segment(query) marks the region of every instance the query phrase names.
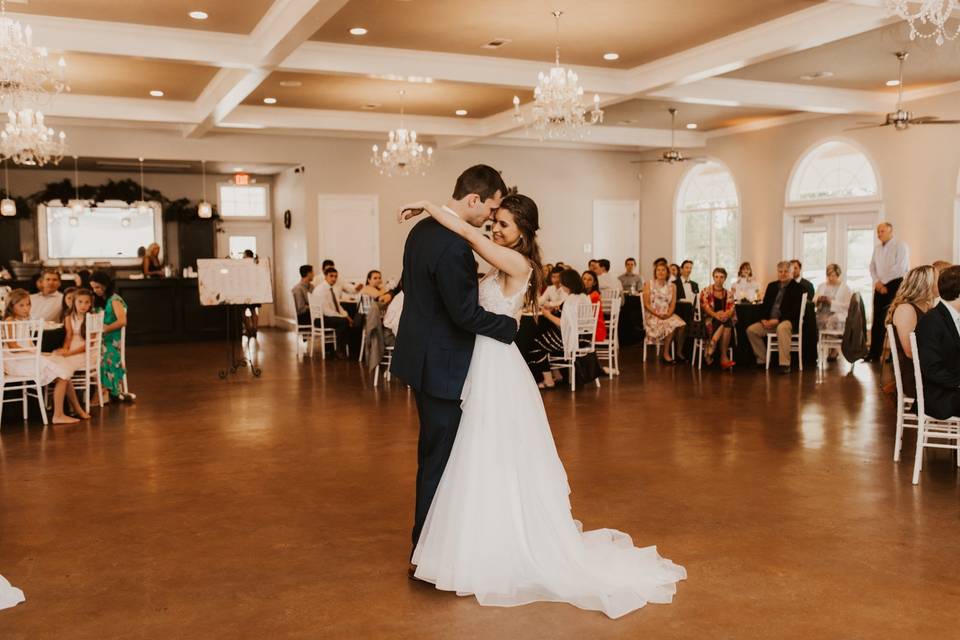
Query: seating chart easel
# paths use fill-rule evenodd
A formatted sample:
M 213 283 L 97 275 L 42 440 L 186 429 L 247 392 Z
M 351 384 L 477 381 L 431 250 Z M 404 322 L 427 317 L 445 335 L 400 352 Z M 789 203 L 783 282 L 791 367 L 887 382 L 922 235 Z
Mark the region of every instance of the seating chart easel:
M 259 377 L 262 372 L 255 362 L 244 357 L 237 358 L 235 346 L 241 341 L 239 326 L 234 337 L 235 312 L 249 304 L 273 304 L 273 289 L 269 259 L 198 259 L 198 289 L 201 306 L 224 306 L 226 315 L 228 359 L 227 366 L 218 372 L 219 378 L 224 379 L 230 374 L 235 374 L 239 368 L 249 366 L 254 376 Z

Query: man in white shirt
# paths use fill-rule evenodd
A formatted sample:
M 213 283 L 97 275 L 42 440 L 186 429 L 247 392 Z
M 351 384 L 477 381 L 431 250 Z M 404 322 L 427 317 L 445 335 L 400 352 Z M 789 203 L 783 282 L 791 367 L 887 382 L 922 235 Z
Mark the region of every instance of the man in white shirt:
M 691 280 L 691 276 L 694 263 L 690 260 L 684 260 L 680 266 L 680 274 L 676 282 L 677 294 L 676 298 L 678 302 L 686 302 L 692 304 L 695 302 L 696 297 L 699 293 L 699 286 L 697 282 Z
M 555 267 L 551 270 L 550 277 L 550 284 L 539 298 L 539 304 L 542 308 L 549 309 L 558 309 L 566 299 L 567 295 L 560 286 L 560 274 L 565 270 L 561 267 Z
M 311 295 L 312 303 L 320 305 L 322 311 L 324 328 L 335 330 L 337 342 L 337 357 L 346 358 L 346 349 L 349 328 L 353 326 L 353 322 L 349 315 L 340 304 L 341 296 L 340 287 L 337 286 L 338 278 L 338 270 L 329 266 L 324 273 L 324 281 Z
M 635 258 L 628 258 L 625 262 L 625 273 L 621 274 L 618 278 L 623 289 L 627 291 L 638 291 L 642 290 L 643 284 L 643 278 L 636 271 L 637 264 Z
M 345 280 L 338 283 L 337 287 L 340 294 L 345 294 L 348 296 L 354 296 L 365 286 L 361 283 L 351 284 Z M 324 275 L 329 268 L 337 269 L 333 260 L 326 259 L 322 262 L 320 274 Z M 322 286 L 322 282 L 320 283 L 313 283 L 317 286 Z M 350 298 L 353 300 L 356 298 Z
M 877 225 L 877 237 L 880 243 L 875 247 L 869 268 L 874 283 L 873 304 L 873 317 L 871 333 L 871 342 L 868 360 L 879 360 L 886 330 L 884 320 L 889 306 L 895 297 L 903 278 L 909 269 L 909 250 L 906 245 L 893 237 L 893 226 L 887 222 Z
M 59 322 L 62 309 L 63 294 L 59 290 L 61 282 L 60 275 L 54 270 L 45 270 L 38 282 L 39 292 L 31 295 L 31 319 L 48 321 Z
M 597 276 L 597 281 L 601 290 L 606 289 L 613 289 L 622 290 L 622 285 L 620 281 L 609 272 L 611 265 L 609 260 L 605 259 L 601 259 L 597 261 L 597 269 L 595 272 Z

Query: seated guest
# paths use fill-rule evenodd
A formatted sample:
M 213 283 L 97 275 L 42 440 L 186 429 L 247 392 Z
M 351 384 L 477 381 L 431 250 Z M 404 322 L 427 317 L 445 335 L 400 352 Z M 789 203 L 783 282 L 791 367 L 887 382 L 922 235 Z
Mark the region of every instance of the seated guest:
M 838 264 L 832 263 L 826 267 L 826 281 L 818 286 L 815 293 L 814 302 L 816 306 L 817 323 L 819 331 L 825 331 L 837 333 L 843 332 L 852 294 L 848 286 L 841 281 L 841 269 Z
M 324 281 L 315 291 L 312 295 L 322 309 L 323 321 L 325 328 L 335 330 L 337 342 L 337 358 L 346 358 L 346 350 L 349 328 L 353 326 L 353 322 L 346 310 L 340 305 L 340 289 L 337 285 L 338 277 L 338 272 L 335 268 L 329 267 L 324 274 Z M 316 319 L 315 324 L 320 327 L 320 320 Z
M 795 328 L 801 328 L 800 308 L 804 291 L 800 284 L 793 279 L 790 261 L 781 261 L 777 266 L 778 279 L 767 286 L 761 308 L 761 320 L 747 327 L 747 333 L 758 364 L 764 366 L 766 361 L 766 336 L 770 333 L 777 333 L 779 349 L 779 373 L 787 373 L 791 372 L 791 335 Z
M 360 290 L 360 295 L 365 295 L 377 299 L 384 295 L 387 291 L 383 286 L 382 272 L 375 270 L 370 270 L 367 275 L 364 286 Z
M 644 284 L 643 295 L 643 303 L 645 311 L 644 324 L 647 335 L 654 340 L 662 341 L 663 347 L 661 358 L 665 363 L 672 364 L 676 361 L 670 356 L 670 348 L 673 343 L 677 330 L 685 326 L 685 322 L 674 313 L 676 303 L 677 287 L 669 281 L 669 272 L 666 262 L 657 262 L 654 271 L 654 278 Z
M 951 266 L 940 273 L 938 283 L 940 303 L 920 319 L 915 328 L 924 390 L 925 414 L 940 420 L 960 416 L 960 266 Z
M 727 357 L 733 330 L 736 322 L 734 298 L 724 287 L 727 274 L 725 269 L 718 267 L 713 270 L 713 284 L 704 289 L 701 295 L 701 305 L 708 341 L 703 355 L 708 364 L 712 364 L 714 351 L 719 345 L 720 351 L 720 363 L 723 370 L 733 367 L 735 363 Z
M 910 333 L 915 331 L 919 322 L 936 304 L 938 293 L 936 269 L 928 264 L 912 268 L 904 278 L 887 312 L 884 323 L 893 325 L 900 371 L 905 397 L 916 397 L 916 387 L 912 360 L 913 354 L 909 339 Z
M 589 303 L 589 299 L 584 295 L 583 281 L 574 269 L 566 269 L 560 275 L 560 286 L 566 297 L 560 309 L 544 309 L 541 317 L 546 321 L 542 323 L 542 332 L 534 340 L 534 345 L 528 357 L 528 364 L 535 378 L 540 379 L 539 388 L 553 388 L 556 384 L 549 362 L 550 357 L 558 358 L 573 350 L 578 334 L 577 329 L 578 305 Z
M 810 302 L 814 302 L 815 290 L 813 284 L 802 276 L 802 263 L 796 259 L 792 259 L 790 263 L 793 278 L 802 288 L 806 294 Z
M 601 259 L 597 261 L 598 268 L 595 272 L 597 279 L 597 283 L 600 289 L 613 289 L 622 290 L 622 285 L 619 280 L 609 273 L 611 264 L 608 259 Z
M 98 269 L 91 274 L 91 287 L 93 292 L 99 299 L 104 301 L 103 336 L 103 352 L 101 364 L 101 387 L 103 394 L 122 399 L 131 400 L 132 396 L 125 396 L 122 389 L 125 372 L 122 359 L 122 328 L 127 326 L 127 303 L 114 291 L 114 282 L 108 273 Z M 108 399 L 102 395 L 101 402 Z
M 73 288 L 72 292 L 65 292 L 64 298 L 71 297 L 71 305 L 64 318 L 65 338 L 63 346 L 52 353 L 61 356 L 72 370 L 76 371 L 84 368 L 86 364 L 86 322 L 87 314 L 93 311 L 94 297 L 91 290 Z
M 585 271 L 582 275 L 582 281 L 584 289 L 584 294 L 587 295 L 592 303 L 601 303 L 601 294 L 596 275 L 590 271 Z M 595 336 L 596 340 L 601 342 L 606 339 L 606 328 L 602 309 L 598 318 L 598 324 Z
M 13 289 L 6 299 L 0 330 L 5 339 L 3 365 L 4 372 L 11 376 L 33 377 L 37 375 L 34 360 L 18 357 L 19 349 L 33 349 L 32 338 L 21 323 L 31 319 L 32 296 L 22 289 Z M 67 415 L 64 410 L 64 401 L 66 397 L 74 413 L 81 419 L 89 419 L 89 415 L 83 410 L 71 381 L 73 370 L 63 357 L 56 355 L 43 354 L 40 359 L 39 374 L 39 385 L 44 386 L 54 383 L 53 401 L 54 413 L 52 420 L 53 424 L 69 424 L 78 422 L 78 419 Z
M 297 320 L 298 325 L 310 325 L 310 318 L 309 297 L 313 290 L 314 270 L 312 265 L 301 265 L 299 269 L 300 280 L 292 289 Z
M 353 295 L 360 292 L 364 285 L 360 283 L 352 284 L 351 284 L 345 280 L 339 281 L 338 288 L 341 294 Z M 322 262 L 321 271 L 321 277 L 326 273 L 328 269 L 332 268 L 336 269 L 336 267 L 333 260 L 326 259 Z M 318 286 L 322 286 L 322 282 L 315 285 Z
M 542 267 L 541 289 L 538 293 L 539 295 L 543 295 L 550 284 L 551 284 L 550 279 L 551 274 L 555 266 L 549 263 L 544 263 Z
M 60 316 L 57 322 L 65 323 L 65 318 L 70 314 L 73 304 L 74 296 L 79 287 L 68 287 L 63 292 L 63 298 Z
M 943 271 L 953 265 L 948 261 L 942 260 L 938 260 L 932 263 L 933 268 L 935 269 L 938 275 Z
M 680 276 L 680 266 L 675 263 L 669 263 L 669 282 L 673 283 L 679 280 Z
M 636 271 L 637 263 L 634 258 L 628 258 L 625 262 L 625 272 L 618 277 L 622 288 L 626 291 L 636 291 L 641 289 L 643 285 L 643 278 Z
M 694 263 L 690 260 L 685 260 L 680 264 L 679 276 L 675 282 L 677 290 L 677 301 L 682 302 L 693 303 L 696 297 L 699 293 L 699 284 L 691 279 L 691 275 Z
M 545 290 L 538 300 L 540 308 L 558 309 L 562 304 L 566 298 L 566 294 L 560 283 L 560 275 L 564 272 L 564 267 L 554 267 L 551 271 L 548 281 L 549 283 Z
M 745 301 L 753 302 L 759 298 L 760 286 L 753 276 L 751 263 L 747 262 L 743 262 L 738 269 L 738 278 L 731 284 L 730 292 L 734 302 Z
M 81 288 L 90 289 L 90 283 L 91 271 L 87 269 L 80 269 L 76 274 L 79 280 L 76 287 Z
M 38 281 L 39 292 L 31 295 L 31 319 L 58 322 L 61 315 L 63 300 L 63 294 L 59 291 L 61 280 L 59 272 L 48 269 L 43 271 Z
M 596 259 L 592 259 L 588 261 L 588 266 L 587 270 L 588 270 L 596 274 L 599 270 L 599 261 Z
M 156 243 L 151 243 L 146 249 L 141 265 L 143 275 L 146 277 L 164 277 L 164 272 L 159 258 L 160 250 L 160 246 Z

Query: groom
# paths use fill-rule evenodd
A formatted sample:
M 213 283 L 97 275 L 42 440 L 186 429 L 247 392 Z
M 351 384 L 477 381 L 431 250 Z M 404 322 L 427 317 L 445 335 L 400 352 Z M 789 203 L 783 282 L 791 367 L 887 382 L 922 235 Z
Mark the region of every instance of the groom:
M 405 299 L 390 371 L 413 389 L 418 409 L 420 424 L 415 516 L 412 539 L 415 548 L 456 437 L 461 416 L 460 397 L 471 360 L 476 335 L 483 335 L 510 344 L 517 333 L 517 321 L 512 317 L 490 313 L 479 307 L 477 266 L 472 250 L 466 241 L 428 216 L 413 227 L 407 238 L 404 251 L 402 280 Z M 457 180 L 452 197 L 445 206 L 449 211 L 476 227 L 491 219 L 507 189 L 498 171 L 486 165 L 476 165 L 464 171 Z

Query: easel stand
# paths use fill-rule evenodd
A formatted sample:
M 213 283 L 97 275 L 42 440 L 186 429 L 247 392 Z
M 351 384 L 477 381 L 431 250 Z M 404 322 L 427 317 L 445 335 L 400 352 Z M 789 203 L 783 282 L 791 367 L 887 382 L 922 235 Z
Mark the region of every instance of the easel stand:
M 226 367 L 219 370 L 218 375 L 220 379 L 226 379 L 228 375 L 234 375 L 240 369 L 249 366 L 254 377 L 259 378 L 263 371 L 244 355 L 242 347 L 242 336 L 241 332 L 242 322 L 236 322 L 238 308 L 242 309 L 241 305 L 223 305 L 225 310 L 226 322 L 227 327 L 226 336 L 227 352 Z M 236 350 L 239 345 L 239 358 Z

